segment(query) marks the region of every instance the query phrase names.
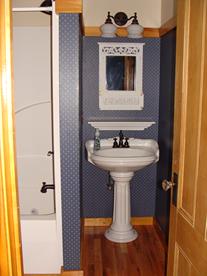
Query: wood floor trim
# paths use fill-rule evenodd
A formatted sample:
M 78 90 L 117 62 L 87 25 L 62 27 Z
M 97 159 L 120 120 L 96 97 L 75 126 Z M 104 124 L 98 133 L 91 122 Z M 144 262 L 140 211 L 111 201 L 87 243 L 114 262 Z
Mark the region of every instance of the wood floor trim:
M 84 274 L 83 270 L 78 270 L 64 271 L 62 268 L 61 273 L 62 274 L 24 274 L 24 276 L 84 276 Z
M 136 226 L 141 225 L 153 225 L 153 217 L 132 217 L 131 221 L 132 225 Z
M 61 273 L 59 274 L 24 274 L 24 276 L 84 276 L 84 271 L 82 270 L 74 270 L 66 271 L 62 268 L 64 267 L 61 268 Z
M 84 218 L 84 226 L 109 226 L 112 222 L 112 218 Z M 153 225 L 154 220 L 153 217 L 132 217 L 131 221 L 132 225 L 136 226 L 137 225 Z
M 60 274 L 24 274 L 24 276 L 60 276 Z
M 75 270 L 65 271 L 62 267 L 61 272 L 61 274 L 59 275 L 64 276 L 84 276 L 84 271 L 82 270 Z
M 85 219 L 81 218 L 81 229 L 80 234 L 81 232 L 80 236 L 81 234 L 80 240 L 81 238 L 80 249 L 81 250 L 80 257 L 80 262 L 81 260 L 80 268 L 83 268 L 83 262 L 84 248 L 84 220 Z
M 84 271 L 82 270 L 75 270 L 73 271 L 63 271 L 61 274 L 61 276 L 84 276 Z

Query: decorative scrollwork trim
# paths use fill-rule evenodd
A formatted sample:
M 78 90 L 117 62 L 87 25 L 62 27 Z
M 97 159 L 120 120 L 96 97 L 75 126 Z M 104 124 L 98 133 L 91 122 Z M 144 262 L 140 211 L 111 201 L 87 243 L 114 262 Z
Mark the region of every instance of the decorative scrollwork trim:
M 120 55 L 136 55 L 140 51 L 139 47 L 135 46 L 130 47 L 122 46 L 105 46 L 102 48 L 102 52 L 108 55 L 115 55 L 113 54 Z

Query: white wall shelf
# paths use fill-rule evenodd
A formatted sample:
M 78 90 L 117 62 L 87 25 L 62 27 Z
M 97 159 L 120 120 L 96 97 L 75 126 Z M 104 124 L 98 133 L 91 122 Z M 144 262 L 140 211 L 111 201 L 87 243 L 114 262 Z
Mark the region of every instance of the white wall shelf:
M 145 122 L 135 121 L 134 122 L 130 121 L 121 122 L 119 121 L 109 121 L 111 122 L 103 121 L 91 121 L 87 123 L 95 128 L 97 128 L 100 130 L 133 130 L 138 131 L 143 130 L 152 126 L 152 125 L 156 123 L 152 121 Z

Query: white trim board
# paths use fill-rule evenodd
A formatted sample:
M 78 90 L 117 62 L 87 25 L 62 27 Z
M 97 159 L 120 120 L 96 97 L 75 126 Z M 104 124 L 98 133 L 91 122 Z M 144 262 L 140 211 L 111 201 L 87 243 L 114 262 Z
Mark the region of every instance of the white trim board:
M 55 1 L 53 1 L 52 18 L 52 73 L 53 85 L 52 83 L 53 91 L 53 134 L 54 156 L 54 169 L 55 187 L 56 193 L 55 191 L 56 221 L 58 245 L 59 247 L 58 249 L 60 266 L 64 265 L 63 264 L 63 257 L 62 224 L 62 218 L 61 195 L 61 180 L 60 157 L 60 137 L 59 114 L 59 15 L 56 14 L 55 9 Z

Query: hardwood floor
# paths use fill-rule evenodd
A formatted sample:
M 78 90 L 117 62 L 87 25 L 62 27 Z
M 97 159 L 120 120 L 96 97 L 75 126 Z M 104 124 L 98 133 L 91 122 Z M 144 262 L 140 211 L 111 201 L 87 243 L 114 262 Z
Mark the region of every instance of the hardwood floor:
M 135 227 L 139 234 L 138 239 L 132 242 L 123 244 L 114 243 L 107 240 L 104 236 L 105 227 L 84 227 L 84 237 L 83 262 L 84 276 L 164 276 L 165 262 L 165 251 L 153 226 L 137 226 Z

